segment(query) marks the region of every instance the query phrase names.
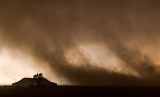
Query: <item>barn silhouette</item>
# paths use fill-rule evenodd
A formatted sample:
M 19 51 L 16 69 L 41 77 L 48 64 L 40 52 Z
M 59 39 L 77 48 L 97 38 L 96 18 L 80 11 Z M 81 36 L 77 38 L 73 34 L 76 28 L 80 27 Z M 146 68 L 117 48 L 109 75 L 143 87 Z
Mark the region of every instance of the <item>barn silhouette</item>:
M 12 83 L 12 86 L 15 87 L 52 87 L 57 86 L 57 83 L 52 82 L 48 80 L 42 76 L 42 73 L 38 73 L 40 74 L 36 73 L 38 74 L 34 75 L 34 78 L 23 78 L 20 80 L 14 83 Z

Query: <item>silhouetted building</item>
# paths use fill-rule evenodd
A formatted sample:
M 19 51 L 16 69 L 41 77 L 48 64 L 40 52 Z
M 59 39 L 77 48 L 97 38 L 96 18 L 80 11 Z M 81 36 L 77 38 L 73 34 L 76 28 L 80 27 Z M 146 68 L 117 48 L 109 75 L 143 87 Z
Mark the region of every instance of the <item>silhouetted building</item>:
M 13 85 L 11 86 L 20 87 L 52 87 L 57 86 L 57 84 L 48 80 L 44 78 L 36 79 L 38 78 L 24 78 L 19 81 L 11 84 Z

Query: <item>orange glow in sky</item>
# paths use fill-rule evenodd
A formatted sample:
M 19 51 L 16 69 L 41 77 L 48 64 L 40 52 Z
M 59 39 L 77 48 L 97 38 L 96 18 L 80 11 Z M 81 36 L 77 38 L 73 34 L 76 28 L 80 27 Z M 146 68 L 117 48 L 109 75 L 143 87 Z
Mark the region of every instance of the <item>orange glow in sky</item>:
M 6 49 L 2 49 L 0 52 L 0 67 L 1 65 L 0 72 L 0 84 L 5 85 L 7 85 L 19 80 L 22 78 L 27 77 L 31 77 L 35 74 L 39 72 L 45 73 L 43 74 L 45 75 L 43 76 L 48 77 L 47 75 L 45 76 L 46 73 L 45 70 L 42 69 L 42 67 L 39 67 L 34 64 L 36 64 L 31 57 L 25 56 L 23 55 L 19 52 L 13 53 L 13 52 Z

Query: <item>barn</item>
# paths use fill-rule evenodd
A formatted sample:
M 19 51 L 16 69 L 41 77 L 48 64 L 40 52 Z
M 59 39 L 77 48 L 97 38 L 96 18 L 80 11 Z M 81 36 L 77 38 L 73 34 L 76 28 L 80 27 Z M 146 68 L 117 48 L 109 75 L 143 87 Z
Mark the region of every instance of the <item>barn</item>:
M 15 87 L 52 87 L 57 86 L 57 84 L 48 80 L 45 78 L 24 78 L 18 81 L 19 82 L 12 83 L 12 86 Z

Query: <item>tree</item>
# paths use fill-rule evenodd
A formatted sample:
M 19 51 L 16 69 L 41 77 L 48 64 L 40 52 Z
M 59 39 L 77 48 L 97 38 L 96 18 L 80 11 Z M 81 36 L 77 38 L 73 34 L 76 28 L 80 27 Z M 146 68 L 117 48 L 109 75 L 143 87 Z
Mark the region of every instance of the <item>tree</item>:
M 44 78 L 42 73 L 39 73 L 38 78 Z
M 44 78 L 43 74 L 42 73 L 38 73 L 34 75 L 33 78 Z
M 33 78 L 38 78 L 38 73 L 34 75 Z
M 44 78 L 44 77 L 42 73 L 38 73 L 34 75 L 33 76 L 33 77 L 36 81 L 38 88 L 40 85 L 41 80 Z

